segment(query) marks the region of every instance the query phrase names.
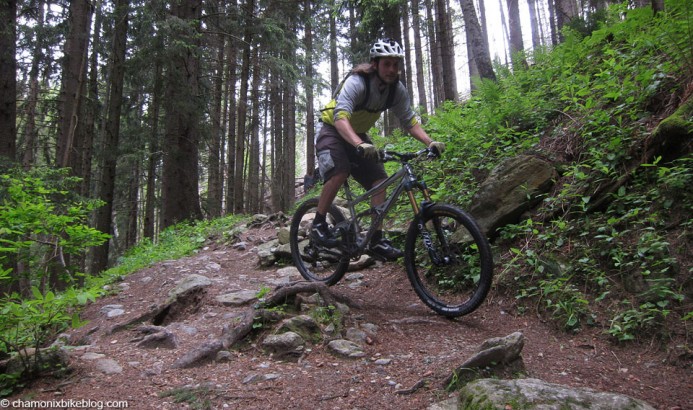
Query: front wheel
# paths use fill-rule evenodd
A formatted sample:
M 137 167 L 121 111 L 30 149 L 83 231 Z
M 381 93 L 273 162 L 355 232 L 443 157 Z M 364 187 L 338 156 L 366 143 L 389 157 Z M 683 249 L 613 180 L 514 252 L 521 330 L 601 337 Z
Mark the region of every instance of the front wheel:
M 408 276 L 415 291 L 422 301 L 434 311 L 444 316 L 455 317 L 470 313 L 479 307 L 488 293 L 492 282 L 493 263 L 491 249 L 487 239 L 471 216 L 456 207 L 444 204 L 436 204 L 425 210 L 422 217 L 412 221 L 407 233 L 404 260 Z
M 311 198 L 302 203 L 295 212 L 291 221 L 289 242 L 293 261 L 300 273 L 306 280 L 323 282 L 328 285 L 333 285 L 341 279 L 349 266 L 349 259 L 339 248 L 324 248 L 312 242 L 309 235 L 317 209 L 318 198 Z M 337 224 L 345 220 L 343 213 L 333 204 L 327 213 L 326 220 L 331 230 Z

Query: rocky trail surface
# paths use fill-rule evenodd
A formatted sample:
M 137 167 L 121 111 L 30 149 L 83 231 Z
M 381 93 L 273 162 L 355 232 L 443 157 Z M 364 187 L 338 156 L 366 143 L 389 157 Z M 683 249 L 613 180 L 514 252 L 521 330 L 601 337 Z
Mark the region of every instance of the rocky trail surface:
M 567 334 L 530 313 L 518 314 L 513 298 L 500 297 L 492 290 L 486 302 L 474 313 L 452 321 L 438 316 L 419 302 L 400 263 L 376 264 L 348 275 L 330 291 L 347 305 L 339 322 L 319 322 L 323 336 L 291 347 L 282 354 L 266 342 L 274 327 L 259 325 L 241 342 L 227 348 L 212 349 L 207 359 L 189 366 L 180 366 L 182 358 L 204 346 L 210 347 L 237 325 L 262 293 L 301 278 L 289 263 L 260 267 L 256 247 L 277 237 L 276 227 L 268 223 L 243 233 L 236 245 L 209 245 L 192 256 L 151 265 L 112 285 L 118 292 L 88 305 L 82 317 L 90 322 L 66 335 L 70 372 L 59 378 L 45 377 L 9 399 L 43 400 L 87 400 L 104 405 L 125 400 L 128 409 L 183 409 L 187 408 L 242 409 L 426 409 L 455 395 L 445 389 L 453 371 L 477 352 L 484 341 L 521 332 L 525 343 L 521 353 L 525 376 L 575 388 L 588 388 L 627 395 L 644 401 L 658 409 L 693 409 L 693 383 L 691 364 L 666 351 L 658 340 L 648 344 L 612 345 L 599 329 L 583 329 L 579 334 Z M 346 353 L 327 343 L 337 332 L 353 343 Z M 171 294 L 176 289 L 186 296 L 173 303 Z

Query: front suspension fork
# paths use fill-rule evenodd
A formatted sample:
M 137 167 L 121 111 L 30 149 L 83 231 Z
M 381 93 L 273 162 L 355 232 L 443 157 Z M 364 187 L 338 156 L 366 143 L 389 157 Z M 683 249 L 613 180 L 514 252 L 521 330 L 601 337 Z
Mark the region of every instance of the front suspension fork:
M 446 265 L 449 261 L 449 257 L 445 256 L 440 256 L 437 250 L 430 232 L 426 227 L 424 222 L 425 218 L 425 214 L 434 204 L 425 185 L 420 185 L 421 191 L 423 193 L 424 199 L 419 207 L 413 193 L 413 189 L 407 189 L 407 194 L 411 205 L 415 215 L 415 222 L 425 248 L 433 264 L 437 266 Z M 439 237 L 443 240 L 440 224 L 440 221 L 434 219 L 433 222 L 435 231 L 438 232 Z

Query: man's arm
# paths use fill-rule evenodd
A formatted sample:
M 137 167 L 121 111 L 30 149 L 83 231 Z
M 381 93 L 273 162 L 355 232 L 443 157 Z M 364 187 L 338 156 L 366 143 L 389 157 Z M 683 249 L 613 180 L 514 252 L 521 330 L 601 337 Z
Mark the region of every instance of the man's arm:
M 363 143 L 362 139 L 358 136 L 351 125 L 350 121 L 346 118 L 342 118 L 335 121 L 335 127 L 339 133 L 341 137 L 345 140 L 350 144 L 355 147 L 362 143 Z
M 408 130 L 411 135 L 418 140 L 428 147 L 433 141 L 427 134 L 424 130 L 419 123 L 417 123 Z

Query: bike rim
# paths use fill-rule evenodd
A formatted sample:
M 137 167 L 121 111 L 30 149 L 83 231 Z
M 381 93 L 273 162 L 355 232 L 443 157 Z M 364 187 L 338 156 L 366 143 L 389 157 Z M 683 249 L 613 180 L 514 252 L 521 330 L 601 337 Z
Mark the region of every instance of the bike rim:
M 464 220 L 453 213 L 449 215 L 439 213 L 425 221 L 424 229 L 420 230 L 412 250 L 412 278 L 414 285 L 423 301 L 439 313 L 451 316 L 457 316 L 471 312 L 483 301 L 487 292 L 488 274 L 485 270 L 488 263 L 488 256 L 483 254 L 480 246 L 475 239 L 475 235 L 467 227 Z M 427 233 L 431 236 L 427 239 L 422 233 Z M 424 243 L 430 239 L 431 247 Z
M 331 285 L 337 282 L 345 272 L 349 262 L 337 249 L 328 249 L 318 246 L 310 241 L 309 237 L 316 211 L 316 206 L 306 206 L 303 210 L 300 221 L 294 221 L 294 224 L 298 223 L 298 226 L 292 228 L 292 248 L 292 253 L 295 264 L 302 276 L 307 279 L 313 281 L 320 281 Z M 330 227 L 344 218 L 331 210 L 326 217 L 327 222 Z

